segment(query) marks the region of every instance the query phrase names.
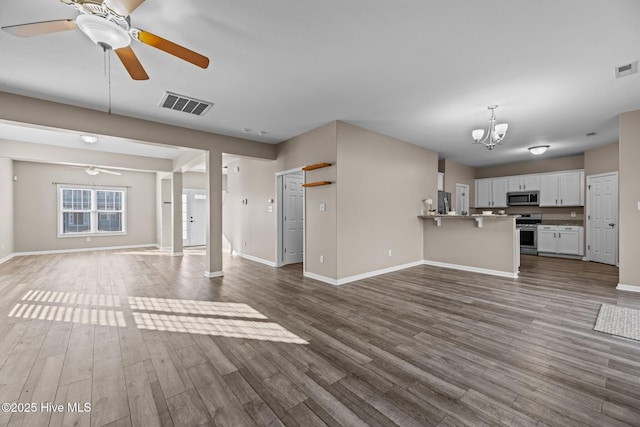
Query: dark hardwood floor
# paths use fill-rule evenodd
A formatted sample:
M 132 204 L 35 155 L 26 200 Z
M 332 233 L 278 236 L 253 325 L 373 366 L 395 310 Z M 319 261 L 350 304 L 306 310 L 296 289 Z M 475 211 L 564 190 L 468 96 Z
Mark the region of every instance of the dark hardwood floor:
M 204 279 L 204 251 L 192 249 L 179 259 L 151 249 L 17 257 L 0 266 L 0 402 L 37 403 L 34 413 L 0 411 L 0 425 L 101 425 L 334 426 L 494 426 L 498 425 L 607 426 L 640 425 L 640 342 L 592 331 L 601 303 L 617 304 L 640 309 L 640 296 L 616 290 L 617 267 L 579 261 L 523 256 L 521 278 L 514 280 L 425 266 L 421 266 L 337 287 L 302 278 L 301 264 L 275 269 L 236 257 L 225 257 L 225 278 Z M 67 403 L 90 403 L 91 411 L 78 412 Z M 42 410 L 45 402 L 65 406 L 62 411 Z

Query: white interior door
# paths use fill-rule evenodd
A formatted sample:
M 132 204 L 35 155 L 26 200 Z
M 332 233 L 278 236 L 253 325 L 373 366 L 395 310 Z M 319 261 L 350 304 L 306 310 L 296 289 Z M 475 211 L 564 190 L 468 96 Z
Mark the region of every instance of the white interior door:
M 587 177 L 587 257 L 590 261 L 594 261 L 613 265 L 617 264 L 618 230 L 618 178 L 617 173 L 612 173 Z
M 469 213 L 469 186 L 464 184 L 456 184 L 456 202 L 455 209 L 458 214 Z
M 284 264 L 298 263 L 303 262 L 303 250 L 304 220 L 303 216 L 304 198 L 303 177 L 301 172 L 284 175 L 283 183 L 283 208 L 284 216 L 283 221 L 284 225 L 283 230 L 283 250 L 282 257 Z
M 206 190 L 184 190 L 183 195 L 183 246 L 200 246 L 206 244 L 206 202 Z

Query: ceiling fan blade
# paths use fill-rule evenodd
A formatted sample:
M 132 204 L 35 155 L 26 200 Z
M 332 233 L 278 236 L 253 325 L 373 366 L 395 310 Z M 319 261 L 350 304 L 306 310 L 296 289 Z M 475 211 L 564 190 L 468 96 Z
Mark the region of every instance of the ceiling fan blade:
M 131 14 L 134 10 L 142 4 L 146 0 L 104 0 L 104 4 L 109 8 L 115 12 L 120 14 L 123 16 L 127 16 Z
M 116 49 L 115 51 L 118 56 L 130 75 L 134 80 L 148 80 L 149 77 L 136 56 L 131 47 L 127 46 L 127 47 Z
M 143 30 L 135 30 L 133 33 L 140 41 L 146 44 L 159 49 L 202 68 L 205 69 L 209 66 L 209 59 L 206 57 L 198 53 L 158 36 Z
M 58 20 L 46 21 L 10 26 L 2 27 L 2 29 L 14 35 L 21 37 L 28 37 L 57 32 L 73 30 L 78 28 L 73 19 L 65 19 L 63 20 Z
M 100 171 L 98 172 L 105 173 L 115 175 L 121 175 L 121 173 L 99 168 L 95 168 L 95 170 Z

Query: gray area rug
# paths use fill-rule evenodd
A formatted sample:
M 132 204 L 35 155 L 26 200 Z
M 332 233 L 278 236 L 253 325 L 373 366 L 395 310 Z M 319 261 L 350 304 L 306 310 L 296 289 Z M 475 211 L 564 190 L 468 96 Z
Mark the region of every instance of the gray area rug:
M 597 331 L 628 338 L 636 340 L 640 340 L 640 310 L 606 304 L 602 304 L 594 327 L 593 329 Z

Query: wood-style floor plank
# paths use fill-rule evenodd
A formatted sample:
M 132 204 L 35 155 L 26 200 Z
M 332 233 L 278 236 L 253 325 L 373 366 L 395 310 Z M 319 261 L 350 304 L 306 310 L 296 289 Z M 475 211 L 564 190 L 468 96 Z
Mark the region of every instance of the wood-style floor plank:
M 150 426 L 398 426 L 640 426 L 640 342 L 592 331 L 601 303 L 640 309 L 640 296 L 615 289 L 619 277 L 616 267 L 573 260 L 523 256 L 520 279 L 509 279 L 426 266 L 420 266 L 336 287 L 302 277 L 300 264 L 276 269 L 237 257 L 224 256 L 224 278 L 205 279 L 202 249 L 195 248 L 180 259 L 154 249 L 143 249 L 16 257 L 0 265 L 0 376 L 0 402 L 91 403 L 91 412 L 0 413 L 0 425 Z M 144 297 L 168 302 L 163 308 L 146 309 L 138 304 Z

